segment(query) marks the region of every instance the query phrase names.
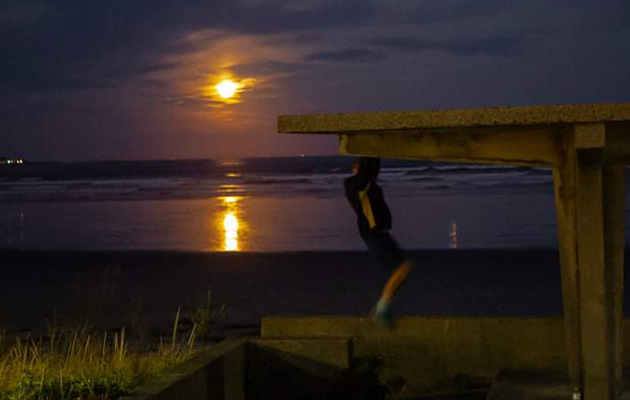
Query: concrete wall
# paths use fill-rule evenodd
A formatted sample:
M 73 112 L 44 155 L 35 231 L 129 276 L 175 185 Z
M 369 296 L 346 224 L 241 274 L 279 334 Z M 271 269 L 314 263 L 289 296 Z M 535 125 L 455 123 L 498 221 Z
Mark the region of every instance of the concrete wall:
M 410 393 L 424 390 L 442 379 L 461 374 L 490 379 L 501 369 L 537 369 L 566 371 L 567 365 L 564 341 L 563 321 L 559 318 L 519 318 L 515 317 L 495 318 L 473 317 L 403 317 L 391 333 L 367 318 L 345 317 L 288 317 L 276 316 L 264 318 L 262 324 L 262 338 L 337 337 L 353 338 L 353 357 L 376 355 L 384 361 L 386 376 L 402 376 L 408 384 L 404 391 Z M 630 363 L 630 353 L 627 345 L 623 358 L 626 365 Z
M 212 399 L 279 399 L 318 394 L 323 398 L 346 387 L 351 394 L 363 385 L 352 380 L 352 367 L 359 358 L 377 357 L 384 365 L 383 378 L 394 382 L 400 376 L 406 383 L 401 394 L 412 396 L 434 388 L 441 381 L 462 374 L 489 382 L 500 369 L 556 371 L 566 375 L 567 364 L 564 342 L 564 326 L 561 318 L 525 318 L 509 317 L 501 318 L 467 317 L 406 317 L 399 320 L 395 330 L 389 331 L 367 318 L 345 317 L 277 317 L 264 317 L 262 324 L 262 339 L 226 340 L 196 358 L 161 377 L 159 382 L 154 382 L 139 389 L 126 400 L 150 399 L 155 400 L 183 399 L 191 400 Z M 624 364 L 630 365 L 630 351 L 625 350 L 623 356 Z
M 244 399 L 244 390 L 245 353 L 244 346 L 247 340 L 238 340 L 227 340 L 202 351 L 194 358 L 162 374 L 156 381 L 150 382 L 136 389 L 132 394 L 120 400 L 217 400 L 230 399 L 239 400 Z
M 339 379 L 351 364 L 351 339 L 310 338 L 293 340 L 273 339 L 228 339 L 204 351 L 193 359 L 164 373 L 157 381 L 151 382 L 136 389 L 133 394 L 120 400 L 243 400 L 247 399 L 266 400 L 278 400 L 300 398 L 328 398 L 339 391 Z
M 343 374 L 351 366 L 351 339 L 342 339 L 313 338 L 296 340 L 272 339 L 251 340 L 247 345 L 247 374 L 245 386 L 246 399 L 257 400 L 310 399 L 322 399 L 339 398 Z

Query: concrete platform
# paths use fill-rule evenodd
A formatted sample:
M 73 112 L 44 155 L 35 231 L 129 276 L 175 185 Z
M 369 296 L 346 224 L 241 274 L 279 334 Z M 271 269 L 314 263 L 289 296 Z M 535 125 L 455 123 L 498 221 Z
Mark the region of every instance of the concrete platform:
M 497 375 L 494 380 L 490 391 L 486 400 L 565 400 L 572 399 L 573 390 L 570 386 L 568 374 L 550 371 L 502 370 Z
M 449 110 L 284 116 L 278 117 L 278 132 L 301 134 L 335 134 L 339 136 L 339 152 L 346 155 L 469 163 L 550 167 L 553 171 L 563 302 L 565 353 L 570 380 L 574 386 L 583 386 L 585 400 L 618 400 L 622 385 L 623 344 L 623 272 L 624 258 L 626 165 L 630 165 L 630 103 L 620 103 Z M 511 347 L 512 353 L 520 347 Z
M 573 398 L 573 389 L 570 385 L 569 378 L 566 373 L 550 371 L 534 370 L 502 370 L 497 375 L 494 380 L 490 391 L 486 400 L 565 400 Z M 630 390 L 625 390 L 620 398 L 622 400 L 630 400 Z M 627 375 L 624 380 L 624 388 L 630 388 L 630 380 Z
M 183 365 L 166 373 L 157 381 L 139 388 L 125 400 L 186 400 L 307 399 L 385 398 L 382 394 L 387 392 L 405 400 L 482 400 L 489 391 L 488 400 L 539 399 L 543 400 L 570 399 L 573 393 L 568 378 L 562 320 L 557 318 L 403 317 L 392 332 L 366 318 L 350 317 L 265 317 L 262 323 L 262 338 L 227 340 L 214 346 Z M 621 398 L 630 400 L 627 394 Z M 624 360 L 629 360 L 626 352 Z
M 561 318 L 481 317 L 402 317 L 393 331 L 388 331 L 368 318 L 354 317 L 331 317 L 327 316 L 297 317 L 270 316 L 263 319 L 261 332 L 263 338 L 281 337 L 298 339 L 302 337 L 347 337 L 353 339 L 353 358 L 375 356 L 383 360 L 384 376 L 401 377 L 407 382 L 403 394 L 410 396 L 433 391 L 437 383 L 459 375 L 483 382 L 488 386 L 497 372 L 503 368 L 522 369 L 565 370 L 567 365 L 563 334 L 563 324 Z

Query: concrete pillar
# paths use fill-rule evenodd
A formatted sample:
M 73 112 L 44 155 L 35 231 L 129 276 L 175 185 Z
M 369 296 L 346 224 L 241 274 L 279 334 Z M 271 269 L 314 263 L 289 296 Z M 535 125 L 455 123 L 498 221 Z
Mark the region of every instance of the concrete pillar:
M 579 292 L 577 250 L 576 171 L 576 151 L 566 151 L 567 158 L 562 166 L 553 168 L 554 190 L 558 236 L 559 260 L 560 261 L 565 339 L 565 344 L 567 356 L 569 377 L 572 386 L 582 388 L 582 369 L 581 350 L 579 303 Z M 565 147 L 570 148 L 574 146 L 573 135 L 566 135 Z
M 623 381 L 622 372 L 622 336 L 624 275 L 625 221 L 625 184 L 626 168 L 625 164 L 605 165 L 603 172 L 604 221 L 605 243 L 605 260 L 607 273 L 608 287 L 611 292 L 611 300 L 612 305 L 610 309 L 612 324 L 612 335 L 610 339 L 613 346 L 612 351 L 616 391 L 621 394 Z
M 557 214 L 567 353 L 569 365 L 569 373 L 572 385 L 581 388 L 585 400 L 618 399 L 621 392 L 621 318 L 622 314 L 624 221 L 624 165 L 605 165 L 605 124 L 575 125 L 573 130 L 565 135 L 564 147 L 566 158 L 561 166 L 554 168 L 555 197 Z

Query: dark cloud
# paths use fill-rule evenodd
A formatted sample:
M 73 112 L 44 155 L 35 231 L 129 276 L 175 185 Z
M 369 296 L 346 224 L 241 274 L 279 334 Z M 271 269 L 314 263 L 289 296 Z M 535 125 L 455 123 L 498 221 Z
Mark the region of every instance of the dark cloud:
M 230 71 L 237 75 L 246 76 L 261 76 L 259 75 L 268 76 L 300 72 L 304 71 L 308 66 L 302 63 L 298 63 L 270 60 L 264 60 L 258 62 L 231 66 Z
M 160 56 L 168 52 L 185 51 L 187 45 L 178 40 L 187 34 L 206 29 L 224 30 L 235 33 L 302 38 L 315 46 L 320 39 L 316 32 L 367 26 L 376 21 L 384 25 L 401 22 L 426 24 L 442 21 L 464 21 L 476 17 L 497 17 L 524 7 L 502 0 L 462 0 L 427 2 L 412 0 L 399 0 L 392 4 L 375 0 L 317 1 L 299 7 L 294 0 L 257 1 L 247 0 L 215 0 L 211 1 L 181 0 L 176 2 L 164 0 L 113 0 L 101 2 L 58 0 L 44 2 L 37 0 L 6 0 L 0 8 L 0 21 L 3 27 L 0 31 L 0 86 L 9 92 L 37 93 L 117 86 L 126 79 L 133 78 L 153 68 Z M 411 38 L 385 38 L 374 42 L 385 48 L 408 50 L 440 50 L 462 54 L 484 54 L 505 55 L 519 43 L 517 38 L 502 38 L 449 42 L 445 43 L 431 39 L 425 41 Z M 314 52 L 307 60 L 367 62 L 385 58 L 385 54 L 371 48 Z M 605 19 L 624 6 L 619 0 L 613 0 L 614 6 L 604 7 L 608 12 Z M 275 65 L 282 70 L 287 66 Z
M 369 44 L 382 47 L 391 50 L 396 50 L 417 52 L 428 51 L 440 51 L 462 55 L 471 55 L 508 56 L 515 53 L 523 39 L 515 37 L 509 37 L 497 37 L 473 39 L 474 38 L 463 38 L 447 40 L 432 40 L 415 37 L 395 37 L 379 38 L 368 41 Z
M 223 29 L 232 32 L 251 34 L 273 34 L 293 32 L 299 35 L 308 30 L 355 26 L 372 18 L 376 13 L 373 1 L 349 0 L 343 2 L 323 1 L 314 6 L 301 8 L 291 6 L 291 0 L 268 2 L 225 0 L 204 1 L 186 0 L 175 2 L 163 0 L 112 0 L 104 2 L 81 2 L 59 0 L 48 2 L 44 9 L 38 2 L 11 2 L 0 10 L 0 19 L 7 22 L 0 36 L 0 59 L 4 60 L 0 68 L 0 86 L 11 92 L 38 93 L 115 86 L 125 79 L 132 78 L 154 68 L 158 56 L 184 45 L 177 40 L 188 33 L 206 29 Z M 54 16 L 50 18 L 42 18 L 43 14 Z M 27 25 L 24 21 L 34 22 Z
M 0 117 L 5 143 L 13 143 L 16 150 L 28 152 L 36 143 L 45 159 L 55 146 L 70 157 L 78 141 L 84 149 L 96 148 L 102 156 L 128 148 L 122 140 L 126 134 L 135 141 L 138 154 L 152 156 L 159 143 L 153 135 L 157 131 L 182 133 L 216 128 L 213 110 L 230 110 L 237 116 L 267 121 L 264 129 L 257 126 L 251 130 L 273 132 L 274 116 L 286 112 L 331 112 L 366 109 L 471 106 L 532 102 L 624 99 L 630 55 L 625 44 L 628 35 L 630 4 L 627 0 L 590 1 L 586 0 L 530 0 L 526 1 L 482 0 L 419 1 L 415 0 L 124 0 L 95 1 L 55 0 L 0 0 Z M 238 77 L 261 78 L 257 87 L 243 96 L 243 104 L 221 108 L 203 95 L 210 75 L 222 73 L 227 69 Z M 174 141 L 184 155 L 192 142 Z M 121 141 L 112 140 L 110 132 L 119 132 Z M 226 47 L 233 44 L 244 45 L 245 51 Z M 232 133 L 237 124 L 225 127 Z M 135 131 L 145 132 L 136 138 Z
M 89 4 L 80 2 L 71 7 L 64 7 L 61 1 L 55 8 L 55 17 L 25 28 L 18 27 L 2 32 L 0 43 L 0 56 L 4 61 L 0 69 L 0 84 L 6 91 L 31 93 L 50 92 L 116 86 L 120 80 L 139 75 L 163 66 L 153 57 L 160 47 L 156 41 L 164 39 L 162 31 L 153 31 L 150 27 L 151 23 L 141 18 L 141 13 L 133 14 L 128 7 L 105 9 L 103 2 Z
M 308 61 L 343 62 L 357 62 L 362 63 L 380 61 L 387 58 L 387 54 L 384 50 L 379 50 L 363 48 L 351 48 L 342 50 L 319 52 L 307 55 L 304 60 Z
M 472 19 L 494 17 L 499 17 L 509 12 L 515 8 L 516 2 L 512 2 L 503 0 L 460 0 L 436 1 L 398 0 L 389 7 L 385 7 L 384 12 L 394 21 L 398 23 L 415 24 L 423 25 L 446 21 L 459 22 Z
M 23 28 L 39 22 L 43 20 L 54 18 L 55 14 L 54 9 L 48 5 L 24 2 L 20 2 L 5 0 L 0 6 L 0 32 L 18 27 Z
M 224 106 L 224 103 L 203 97 L 199 96 L 195 97 L 191 96 L 187 97 L 175 96 L 166 100 L 167 103 L 173 106 L 180 107 L 202 109 L 206 109 L 209 107 L 219 107 Z
M 296 33 L 310 30 L 358 26 L 371 20 L 378 15 L 378 1 L 369 0 L 320 1 L 314 2 L 308 7 L 301 8 L 292 6 L 293 0 L 264 1 L 256 2 L 224 0 L 222 6 L 214 16 L 207 15 L 204 19 L 204 24 L 237 32 L 253 34 Z
M 449 14 L 452 19 L 455 16 L 459 19 L 495 17 L 506 14 L 515 9 L 517 3 L 503 0 L 467 0 L 458 5 L 456 5 L 451 9 Z

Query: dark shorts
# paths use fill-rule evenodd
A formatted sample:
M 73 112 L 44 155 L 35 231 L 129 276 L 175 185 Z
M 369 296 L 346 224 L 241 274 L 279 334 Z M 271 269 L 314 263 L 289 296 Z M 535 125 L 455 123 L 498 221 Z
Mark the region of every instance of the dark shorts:
M 385 231 L 371 231 L 363 237 L 363 239 L 369 251 L 379 266 L 391 270 L 398 268 L 406 259 L 405 254 L 399 247 L 388 231 L 384 230 Z

